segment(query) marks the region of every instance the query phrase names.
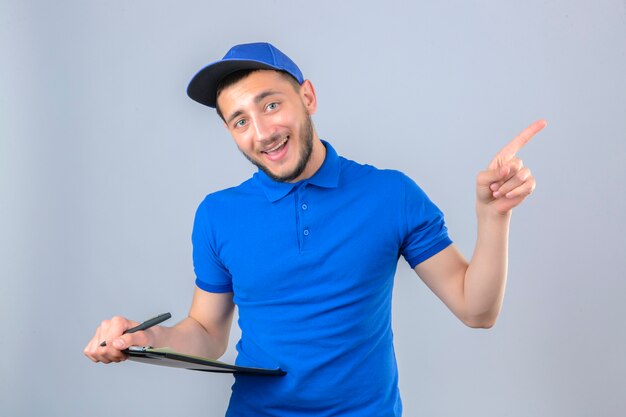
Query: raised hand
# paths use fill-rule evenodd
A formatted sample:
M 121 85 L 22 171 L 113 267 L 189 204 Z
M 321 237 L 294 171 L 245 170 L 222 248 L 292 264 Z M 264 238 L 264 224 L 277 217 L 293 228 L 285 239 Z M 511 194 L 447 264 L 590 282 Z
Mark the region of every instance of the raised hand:
M 535 188 L 536 182 L 529 169 L 523 165 L 522 160 L 516 157 L 518 151 L 529 142 L 532 137 L 547 125 L 546 121 L 542 119 L 533 123 L 525 129 L 514 139 L 496 154 L 485 171 L 480 172 L 477 177 L 477 203 L 479 211 L 492 210 L 499 214 L 506 214 L 521 203 Z

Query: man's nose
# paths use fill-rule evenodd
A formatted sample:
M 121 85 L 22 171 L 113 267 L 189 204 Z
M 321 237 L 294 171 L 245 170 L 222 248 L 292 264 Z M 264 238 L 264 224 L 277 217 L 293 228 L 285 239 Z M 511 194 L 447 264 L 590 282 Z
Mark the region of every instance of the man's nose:
M 256 140 L 261 142 L 270 140 L 273 134 L 270 124 L 266 119 L 261 116 L 253 116 L 251 121 L 253 126 L 256 137 Z

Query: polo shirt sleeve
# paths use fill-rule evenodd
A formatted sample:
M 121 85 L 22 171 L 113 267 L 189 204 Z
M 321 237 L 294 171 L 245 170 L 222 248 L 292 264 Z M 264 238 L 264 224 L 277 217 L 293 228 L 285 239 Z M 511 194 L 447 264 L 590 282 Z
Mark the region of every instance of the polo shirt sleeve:
M 402 175 L 403 181 L 403 196 L 402 207 L 404 211 L 402 218 L 404 222 L 403 228 L 404 232 L 401 247 L 401 253 L 412 268 L 449 246 L 452 242 L 448 235 L 443 213 L 428 197 L 425 193 L 415 182 L 405 175 Z
M 193 256 L 193 262 L 196 279 L 195 283 L 201 289 L 208 292 L 217 293 L 233 292 L 232 283 L 232 276 L 217 255 L 216 245 L 214 237 L 215 233 L 211 225 L 211 219 L 207 205 L 205 199 L 196 212 L 192 234 Z

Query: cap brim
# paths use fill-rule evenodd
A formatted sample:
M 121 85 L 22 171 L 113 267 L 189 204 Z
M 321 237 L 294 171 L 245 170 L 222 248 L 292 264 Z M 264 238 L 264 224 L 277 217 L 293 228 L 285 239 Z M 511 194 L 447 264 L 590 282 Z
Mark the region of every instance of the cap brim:
M 251 60 L 223 60 L 208 65 L 202 69 L 193 77 L 188 86 L 187 93 L 190 98 L 200 103 L 213 108 L 216 108 L 216 100 L 217 86 L 224 77 L 232 73 L 240 70 L 255 69 L 277 69 L 263 62 Z

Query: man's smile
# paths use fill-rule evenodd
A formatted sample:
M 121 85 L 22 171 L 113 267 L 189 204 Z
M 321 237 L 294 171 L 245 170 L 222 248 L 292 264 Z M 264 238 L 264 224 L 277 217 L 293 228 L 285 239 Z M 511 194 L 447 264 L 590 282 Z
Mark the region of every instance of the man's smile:
M 287 148 L 287 144 L 291 136 L 287 135 L 284 139 L 280 141 L 269 149 L 262 150 L 261 153 L 265 154 L 267 158 L 273 161 L 279 160 L 285 155 Z

